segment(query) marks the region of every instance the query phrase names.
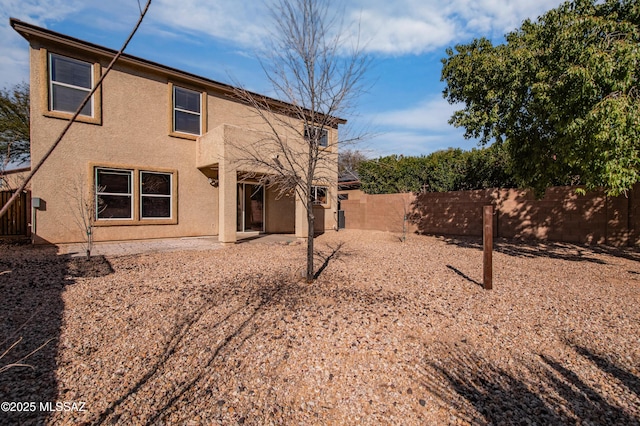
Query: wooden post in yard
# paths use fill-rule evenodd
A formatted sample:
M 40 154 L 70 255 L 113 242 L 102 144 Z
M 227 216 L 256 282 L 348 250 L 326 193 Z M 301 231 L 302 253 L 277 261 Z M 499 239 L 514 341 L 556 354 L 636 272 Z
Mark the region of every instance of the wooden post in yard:
M 494 209 L 492 205 L 483 206 L 483 288 L 488 290 L 492 289 L 492 262 L 493 240 L 493 213 Z

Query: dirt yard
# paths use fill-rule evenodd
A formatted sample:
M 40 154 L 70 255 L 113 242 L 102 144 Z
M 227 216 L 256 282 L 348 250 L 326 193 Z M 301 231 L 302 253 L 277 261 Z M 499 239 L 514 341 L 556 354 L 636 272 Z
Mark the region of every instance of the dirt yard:
M 585 424 L 640 424 L 640 251 L 557 244 L 533 245 L 503 241 L 495 241 L 493 290 L 482 289 L 482 252 L 479 240 L 412 236 L 403 244 L 394 233 L 343 230 L 318 237 L 315 244 L 325 257 L 343 243 L 314 284 L 299 280 L 305 252 L 304 245 L 244 244 L 212 251 L 178 252 L 96 258 L 91 262 L 56 255 L 54 250 L 14 246 L 0 246 L 0 354 L 22 338 L 0 361 L 0 369 L 49 341 L 25 362 L 34 367 L 16 367 L 0 374 L 0 402 L 8 402 L 0 413 L 0 424 L 333 424 Z

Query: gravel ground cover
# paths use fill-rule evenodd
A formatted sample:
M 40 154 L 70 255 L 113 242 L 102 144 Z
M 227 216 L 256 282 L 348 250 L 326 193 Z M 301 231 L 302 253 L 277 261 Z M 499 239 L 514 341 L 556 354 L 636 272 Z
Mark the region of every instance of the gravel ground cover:
M 330 257 L 318 280 L 309 285 L 300 279 L 306 249 L 300 244 L 244 244 L 213 251 L 177 252 L 94 258 L 91 262 L 54 254 L 56 250 L 15 246 L 0 246 L 0 355 L 19 338 L 23 339 L 0 360 L 0 366 L 14 362 L 49 341 L 26 361 L 34 367 L 16 367 L 0 374 L 0 402 L 36 402 L 36 410 L 0 412 L 0 424 L 371 424 L 584 424 L 640 424 L 640 252 L 563 244 L 528 244 L 499 240 L 494 243 L 494 290 L 482 289 L 482 248 L 479 240 L 412 235 L 404 244 L 392 233 L 350 230 L 318 236 L 319 266 Z

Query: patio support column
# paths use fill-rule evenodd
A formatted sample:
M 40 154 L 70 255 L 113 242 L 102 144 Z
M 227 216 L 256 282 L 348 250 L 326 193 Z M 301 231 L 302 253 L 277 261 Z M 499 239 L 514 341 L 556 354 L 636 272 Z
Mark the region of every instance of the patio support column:
M 219 162 L 219 220 L 219 241 L 222 243 L 235 243 L 237 239 L 236 235 L 237 229 L 237 172 L 235 168 L 230 166 L 226 161 Z
M 305 202 L 296 193 L 295 202 L 295 236 L 298 238 L 302 238 L 306 239 L 308 236 L 308 231 L 307 214 L 305 206 Z

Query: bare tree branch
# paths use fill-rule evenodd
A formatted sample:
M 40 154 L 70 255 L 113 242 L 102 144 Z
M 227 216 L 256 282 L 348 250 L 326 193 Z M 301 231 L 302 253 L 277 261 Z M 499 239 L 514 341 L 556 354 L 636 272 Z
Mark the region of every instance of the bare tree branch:
M 315 279 L 313 242 L 315 217 L 313 187 L 319 185 L 332 186 L 337 183 L 337 169 L 338 139 L 330 137 L 338 126 L 347 122 L 340 118 L 352 113 L 355 99 L 362 94 L 364 76 L 370 61 L 358 44 L 348 49 L 343 36 L 343 28 L 339 13 L 326 0 L 278 0 L 272 10 L 273 29 L 267 54 L 261 59 L 261 65 L 278 99 L 284 101 L 287 105 L 275 105 L 266 98 L 240 88 L 236 90 L 237 97 L 251 107 L 257 118 L 266 125 L 268 133 L 250 143 L 240 144 L 233 141 L 226 141 L 235 148 L 236 168 L 257 178 L 275 190 L 278 195 L 294 193 L 303 202 L 307 219 L 307 260 L 306 277 L 309 282 Z
M 5 205 L 0 210 L 0 218 L 8 211 L 10 206 L 24 190 L 31 179 L 48 158 L 62 140 L 84 107 L 95 93 L 97 89 L 101 87 L 102 83 L 124 51 L 138 29 L 151 4 L 151 0 L 147 0 L 146 5 L 139 18 L 135 26 L 121 48 L 114 57 L 92 90 L 88 93 L 56 140 L 36 165 L 32 167 L 31 171 L 22 184 L 15 192 Z

